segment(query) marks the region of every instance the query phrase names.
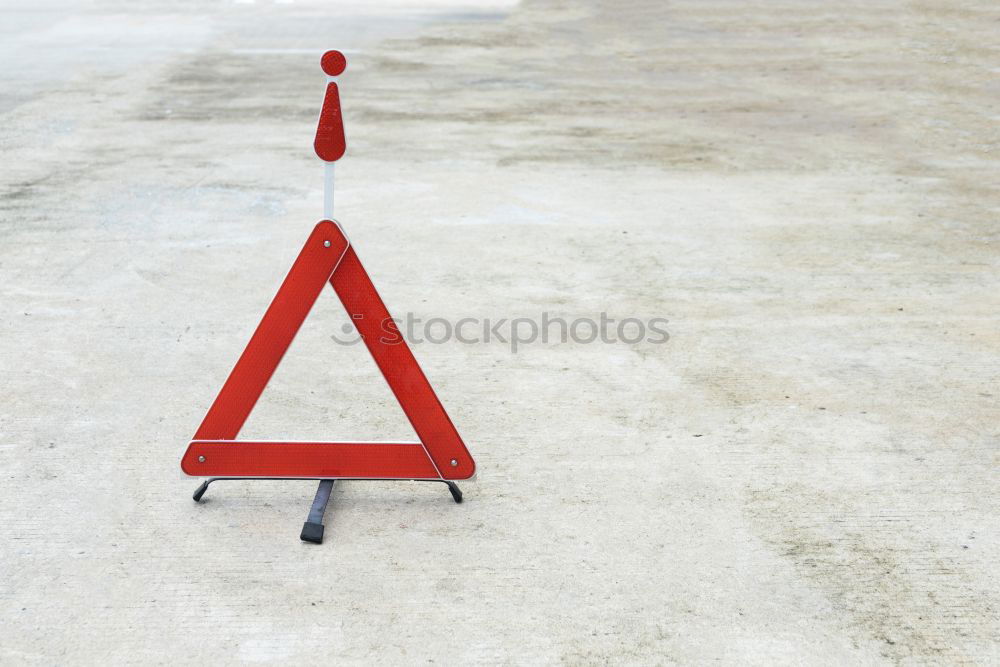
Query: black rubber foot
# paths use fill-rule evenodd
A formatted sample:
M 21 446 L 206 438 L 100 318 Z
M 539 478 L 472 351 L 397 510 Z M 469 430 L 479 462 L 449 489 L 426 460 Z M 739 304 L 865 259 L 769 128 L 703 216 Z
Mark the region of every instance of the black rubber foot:
M 208 488 L 209 484 L 206 480 L 197 488 L 193 494 L 193 501 L 199 502 Z
M 324 533 L 324 525 L 319 523 L 304 522 L 300 538 L 303 541 L 318 544 L 322 544 Z
M 447 485 L 455 502 L 458 503 L 462 503 L 463 499 L 463 495 L 456 483 L 452 482 L 446 482 Z

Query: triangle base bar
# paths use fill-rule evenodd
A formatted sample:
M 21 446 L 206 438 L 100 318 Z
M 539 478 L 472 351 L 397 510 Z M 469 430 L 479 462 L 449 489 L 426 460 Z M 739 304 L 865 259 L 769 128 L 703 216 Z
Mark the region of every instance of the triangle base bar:
M 192 441 L 182 461 L 182 471 L 193 476 L 257 478 L 392 479 L 442 479 L 420 443 L 360 443 L 197 440 Z

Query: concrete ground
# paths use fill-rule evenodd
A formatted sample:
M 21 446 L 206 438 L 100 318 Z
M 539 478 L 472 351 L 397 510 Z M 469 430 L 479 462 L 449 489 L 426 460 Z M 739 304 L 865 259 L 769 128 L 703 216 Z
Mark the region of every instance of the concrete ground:
M 258 3 L 6 2 L 0 10 L 0 341 L 0 529 L 0 664 L 74 664 L 292 662 L 311 664 L 850 664 L 1000 664 L 1000 503 L 997 496 L 1000 373 L 997 4 L 987 0 L 900 2 L 742 1 L 450 3 Z M 201 506 L 189 498 L 197 482 L 178 471 L 181 453 L 322 208 L 322 170 L 310 147 L 323 84 L 317 56 L 330 46 L 345 49 L 351 64 L 341 83 L 350 149 L 338 168 L 337 212 L 392 311 L 423 317 L 667 317 L 666 344 L 534 343 L 512 352 L 504 343 L 419 345 L 414 349 L 480 465 L 457 506 L 439 484 L 354 482 L 337 485 L 322 547 L 298 542 L 314 482 L 231 482 L 214 485 Z M 323 296 L 242 434 L 250 437 L 409 438 L 409 428 L 363 349 L 330 339 L 347 322 L 331 292 Z

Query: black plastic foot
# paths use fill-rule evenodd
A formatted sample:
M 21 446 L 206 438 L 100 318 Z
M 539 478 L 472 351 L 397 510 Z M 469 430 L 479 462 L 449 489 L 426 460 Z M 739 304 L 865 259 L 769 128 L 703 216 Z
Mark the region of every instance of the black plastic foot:
M 456 483 L 452 482 L 446 482 L 447 485 L 455 502 L 458 503 L 462 503 L 463 499 L 463 495 Z
M 194 501 L 199 502 L 208 488 L 210 482 L 205 481 L 196 489 L 192 496 Z
M 324 533 L 324 525 L 320 523 L 315 523 L 306 521 L 303 525 L 302 531 L 299 538 L 303 541 L 318 544 L 322 544 Z
M 316 494 L 308 516 L 300 535 L 300 540 L 317 544 L 321 544 L 323 539 L 324 531 L 323 519 L 334 484 L 334 480 L 320 480 Z

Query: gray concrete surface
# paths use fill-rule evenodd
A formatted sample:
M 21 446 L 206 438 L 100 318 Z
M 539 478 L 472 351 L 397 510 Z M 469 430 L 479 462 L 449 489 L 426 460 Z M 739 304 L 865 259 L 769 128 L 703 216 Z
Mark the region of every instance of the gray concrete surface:
M 998 305 L 998 10 L 994 2 L 525 2 L 520 5 L 322 4 L 5 3 L 0 11 L 0 296 L 3 302 L 0 405 L 0 664 L 66 664 L 294 662 L 312 664 L 998 664 Z M 338 172 L 338 213 L 392 310 L 425 317 L 662 316 L 672 337 L 666 345 L 533 344 L 512 355 L 505 345 L 421 345 L 415 350 L 480 464 L 460 507 L 437 485 L 347 482 L 335 491 L 324 546 L 303 545 L 296 538 L 316 485 L 305 482 L 220 483 L 199 507 L 177 465 L 185 445 L 322 207 L 321 168 L 309 149 L 322 86 L 316 55 L 331 45 L 347 49 L 351 64 L 343 84 L 350 149 Z M 331 342 L 344 319 L 331 293 L 323 297 L 243 433 L 260 437 L 408 438 L 408 427 L 363 351 Z

